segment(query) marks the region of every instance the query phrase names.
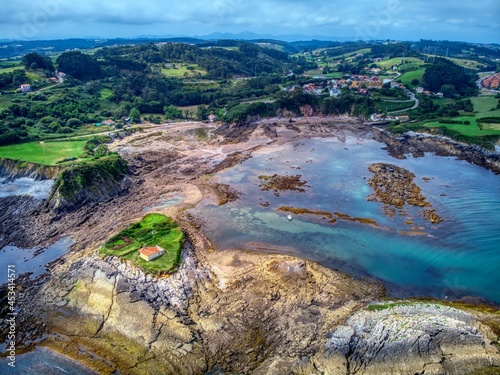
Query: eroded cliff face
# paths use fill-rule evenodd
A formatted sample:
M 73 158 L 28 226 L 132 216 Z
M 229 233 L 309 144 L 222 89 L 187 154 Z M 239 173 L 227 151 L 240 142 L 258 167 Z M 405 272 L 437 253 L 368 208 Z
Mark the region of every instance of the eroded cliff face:
M 30 177 L 36 180 L 49 179 L 55 179 L 61 168 L 57 166 L 46 166 L 38 164 L 8 159 L 4 159 L 0 158 L 0 178 L 3 177 L 13 179 L 24 177 Z
M 47 203 L 47 207 L 58 212 L 75 210 L 90 203 L 97 203 L 109 200 L 126 192 L 130 186 L 131 181 L 127 177 L 128 168 L 126 161 L 116 154 L 96 160 L 81 162 L 67 167 L 59 173 Z

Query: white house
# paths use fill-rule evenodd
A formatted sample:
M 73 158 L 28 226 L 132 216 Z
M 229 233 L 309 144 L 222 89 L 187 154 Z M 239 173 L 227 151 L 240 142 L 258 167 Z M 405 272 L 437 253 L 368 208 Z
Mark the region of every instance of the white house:
M 158 258 L 164 254 L 165 250 L 159 246 L 157 245 L 153 247 L 144 248 L 140 249 L 139 252 L 141 258 L 147 261 L 151 261 Z
M 23 92 L 30 92 L 31 90 L 31 86 L 28 84 L 23 84 L 20 86 L 20 90 Z

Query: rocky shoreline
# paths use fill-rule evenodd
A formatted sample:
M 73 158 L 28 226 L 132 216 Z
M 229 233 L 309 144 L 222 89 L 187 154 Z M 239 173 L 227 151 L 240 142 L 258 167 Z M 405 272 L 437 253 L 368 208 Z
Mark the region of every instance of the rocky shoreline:
M 12 225 L 8 220 L 0 226 L 1 237 L 13 230 L 18 241 L 37 245 L 67 233 L 77 243 L 68 254 L 52 264 L 50 274 L 33 281 L 26 277 L 19 280 L 21 337 L 28 351 L 34 342 L 76 359 L 102 374 L 284 374 L 467 374 L 486 369 L 493 374 L 500 369 L 500 313 L 491 307 L 446 306 L 442 303 L 410 301 L 386 301 L 383 285 L 365 280 L 355 280 L 346 275 L 311 262 L 283 255 L 271 255 L 238 250 L 218 252 L 184 211 L 208 196 L 220 204 L 237 197 L 237 193 L 211 179 L 210 174 L 241 162 L 259 148 L 271 143 L 287 142 L 304 137 L 345 137 L 355 133 L 386 139 L 386 143 L 402 156 L 409 150 L 416 153 L 433 152 L 425 139 L 422 147 L 413 139 L 397 148 L 397 140 L 353 120 L 308 118 L 289 125 L 272 119 L 240 129 L 222 129 L 212 140 L 200 142 L 177 130 L 140 134 L 113 144 L 128 163 L 130 171 L 128 191 L 100 203 L 92 203 L 62 216 L 43 209 L 33 216 L 33 206 L 26 197 L 3 202 L 22 213 Z M 98 258 L 97 249 L 104 240 L 144 214 L 144 206 L 171 216 L 179 221 L 188 238 L 183 251 L 183 264 L 173 276 L 155 279 L 117 258 Z M 184 195 L 184 202 L 173 207 L 156 208 L 161 199 L 173 192 Z M 436 149 L 451 153 L 458 150 L 439 140 Z M 5 336 L 6 323 L 0 321 L 0 342 Z M 6 298 L 5 290 L 0 290 L 0 300 Z
M 404 159 L 406 155 L 411 154 L 415 157 L 422 157 L 426 153 L 433 153 L 439 156 L 452 156 L 490 170 L 496 174 L 500 174 L 500 154 L 483 149 L 476 145 L 470 145 L 457 142 L 445 137 L 418 133 L 410 133 L 399 136 L 394 136 L 387 131 L 373 126 L 373 131 L 374 139 L 386 144 L 389 154 L 395 158 Z

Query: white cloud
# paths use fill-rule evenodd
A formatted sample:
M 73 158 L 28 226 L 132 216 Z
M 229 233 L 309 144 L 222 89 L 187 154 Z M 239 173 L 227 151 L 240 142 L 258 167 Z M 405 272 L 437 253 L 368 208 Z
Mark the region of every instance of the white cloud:
M 400 0 L 382 0 L 377 2 L 365 0 L 349 1 L 331 0 L 327 3 L 323 0 L 207 0 L 172 0 L 168 1 L 150 0 L 133 1 L 129 0 L 18 0 L 3 2 L 0 17 L 0 37 L 12 33 L 20 35 L 22 29 L 34 25 L 40 35 L 59 33 L 66 36 L 77 36 L 95 34 L 94 30 L 106 31 L 107 36 L 118 36 L 126 30 L 137 35 L 150 32 L 154 28 L 173 34 L 181 32 L 195 34 L 223 31 L 239 32 L 248 30 L 259 33 L 326 33 L 337 35 L 354 36 L 357 28 L 368 23 L 377 24 L 380 36 L 419 39 L 419 29 L 435 30 L 435 39 L 448 39 L 446 25 L 463 25 L 467 30 L 464 38 L 473 36 L 491 41 L 500 39 L 497 16 L 500 12 L 500 3 L 496 0 L 479 0 L 459 3 L 455 0 L 415 0 L 411 2 Z M 133 30 L 128 30 L 126 26 L 133 26 Z

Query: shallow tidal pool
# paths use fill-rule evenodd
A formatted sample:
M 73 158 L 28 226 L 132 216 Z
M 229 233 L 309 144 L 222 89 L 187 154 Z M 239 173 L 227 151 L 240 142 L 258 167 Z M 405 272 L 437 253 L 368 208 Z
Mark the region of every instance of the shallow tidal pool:
M 393 158 L 383 149 L 384 145 L 372 140 L 348 138 L 345 144 L 335 139 L 312 139 L 271 146 L 254 153 L 252 158 L 233 168 L 216 175 L 220 181 L 231 185 L 241 193 L 240 199 L 220 207 L 207 199 L 190 212 L 204 223 L 203 230 L 219 249 L 251 249 L 259 251 L 288 254 L 315 261 L 358 277 L 368 277 L 383 281 L 390 295 L 399 297 L 426 296 L 439 298 L 482 297 L 500 304 L 500 245 L 500 177 L 487 170 L 450 157 L 440 157 L 429 154 L 421 158 L 413 158 L 410 154 L 405 161 Z M 421 208 L 407 205 L 390 217 L 386 214 L 382 203 L 366 200 L 373 191 L 367 182 L 373 175 L 368 169 L 371 164 L 379 162 L 394 164 L 415 173 L 415 182 L 437 213 L 444 221 L 439 224 L 432 224 L 419 216 Z M 284 191 L 277 195 L 272 191 L 261 191 L 259 175 L 301 175 L 301 179 L 307 181 L 306 192 Z M 345 214 L 351 217 L 374 219 L 379 227 L 340 219 L 334 225 L 318 215 L 291 215 L 294 220 L 287 220 L 288 213 L 277 210 L 283 206 L 287 206 Z M 416 231 L 421 234 L 417 235 L 407 233 Z

